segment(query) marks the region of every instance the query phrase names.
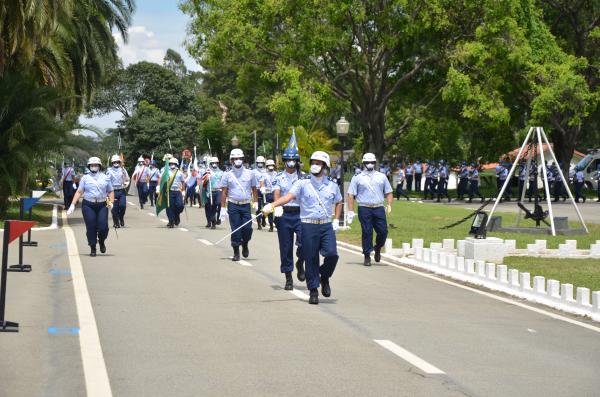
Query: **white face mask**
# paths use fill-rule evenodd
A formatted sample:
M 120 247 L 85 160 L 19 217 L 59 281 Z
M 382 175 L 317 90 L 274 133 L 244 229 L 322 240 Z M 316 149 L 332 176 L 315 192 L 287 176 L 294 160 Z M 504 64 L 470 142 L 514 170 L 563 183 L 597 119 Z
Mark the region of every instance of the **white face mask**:
M 317 164 L 313 164 L 310 166 L 310 170 L 312 174 L 316 176 L 316 175 L 320 174 L 321 170 L 322 170 L 322 166 Z
M 237 160 L 234 160 L 234 166 L 238 168 L 240 168 L 242 165 L 243 164 L 243 160 L 239 159 L 235 159 Z
M 120 163 L 113 163 L 113 167 L 115 168 L 119 168 L 120 167 Z
M 291 160 L 286 162 L 286 166 L 289 168 L 295 168 L 296 164 L 297 163 L 293 160 Z
M 365 166 L 367 170 L 374 170 L 375 166 L 375 165 L 371 163 L 367 163 Z
M 212 164 L 211 166 L 213 169 L 217 169 L 218 168 L 218 164 Z
M 100 167 L 98 166 L 90 166 L 90 170 L 93 174 L 94 173 L 98 172 Z
M 274 166 L 268 166 L 267 168 L 269 171 L 273 171 L 274 170 Z
M 173 170 L 177 169 L 177 165 L 173 164 L 172 164 L 168 167 L 172 170 Z
M 257 163 L 257 168 L 261 168 L 261 169 L 265 166 L 261 163 Z

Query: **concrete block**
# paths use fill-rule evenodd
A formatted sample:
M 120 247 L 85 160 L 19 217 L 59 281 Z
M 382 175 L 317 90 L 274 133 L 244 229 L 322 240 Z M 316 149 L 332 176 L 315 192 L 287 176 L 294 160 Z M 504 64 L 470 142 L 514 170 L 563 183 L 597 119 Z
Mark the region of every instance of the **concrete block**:
M 462 257 L 466 256 L 465 255 L 465 245 L 466 241 L 464 240 L 458 240 L 456 244 L 457 248 L 457 256 Z
M 412 253 L 411 250 L 410 243 L 402 243 L 402 247 L 403 255 L 406 256 L 407 256 Z
M 600 313 L 600 291 L 596 291 L 592 292 L 592 310 L 598 313 Z
M 481 260 L 496 263 L 502 263 L 505 255 L 505 249 L 503 240 L 495 237 L 491 237 L 484 239 L 477 239 L 469 237 L 465 241 L 465 257 L 468 259 Z
M 571 247 L 572 250 L 576 250 L 577 248 L 577 240 L 565 240 L 565 244 Z
M 590 291 L 588 288 L 582 287 L 577 287 L 576 292 L 576 301 L 578 305 L 583 306 L 585 307 L 590 306 Z
M 510 269 L 508 273 L 508 279 L 509 285 L 513 288 L 517 288 L 520 286 L 519 281 L 519 271 L 516 269 Z
M 504 284 L 508 284 L 508 280 L 507 273 L 508 269 L 506 265 L 498 265 L 496 266 L 497 278 L 499 282 Z
M 426 263 L 430 263 L 431 261 L 431 250 L 428 248 L 423 248 L 423 261 Z
M 590 256 L 596 258 L 600 258 L 600 245 L 599 243 L 595 243 L 590 246 Z
M 424 259 L 423 256 L 423 249 L 422 247 L 419 247 L 415 248 L 415 258 L 420 261 Z
M 442 243 L 435 242 L 431 242 L 430 245 L 430 249 L 433 250 L 441 251 L 442 249 Z
M 557 299 L 560 299 L 560 282 L 556 280 L 547 280 L 547 293 L 549 297 Z
M 566 244 L 559 244 L 558 252 L 558 256 L 561 257 L 567 257 L 571 256 L 572 249 L 571 246 L 570 246 Z
M 443 239 L 442 246 L 443 249 L 446 250 L 453 250 L 454 248 L 454 239 Z
M 519 283 L 522 291 L 531 291 L 530 277 L 530 273 L 523 272 L 525 273 L 520 273 L 520 281 Z
M 477 276 L 483 278 L 487 277 L 486 276 L 486 265 L 485 261 L 481 260 L 477 260 L 476 263 Z
M 424 240 L 422 239 L 414 239 L 413 237 L 411 245 L 414 248 L 424 248 Z
M 547 240 L 537 240 L 536 238 L 535 243 L 538 247 L 539 250 L 543 250 L 547 249 Z
M 430 249 L 430 262 L 437 265 L 439 262 L 439 251 L 435 249 Z
M 456 267 L 457 271 L 462 272 L 466 272 L 465 263 L 465 258 L 460 256 L 457 256 L 456 259 Z
M 447 267 L 447 253 L 443 252 L 440 252 L 438 255 L 438 265 L 441 267 Z
M 456 270 L 456 255 L 452 254 L 448 254 L 447 257 L 447 265 L 448 269 L 452 270 Z
M 574 302 L 573 295 L 573 285 L 571 284 L 561 284 L 561 292 L 560 290 L 561 300 L 564 302 Z
M 475 274 L 475 261 L 472 259 L 466 259 L 466 272 L 469 274 Z
M 510 254 L 515 252 L 516 250 L 516 240 L 505 240 L 504 243 L 505 249 L 507 254 Z
M 528 254 L 529 255 L 535 256 L 539 254 L 539 247 L 535 244 L 527 244 L 527 248 Z
M 493 263 L 486 263 L 486 278 L 490 280 L 495 280 L 496 278 L 496 265 Z
M 385 253 L 392 254 L 392 239 L 388 239 L 390 238 L 386 239 L 384 246 Z
M 533 291 L 539 294 L 545 294 L 545 277 L 541 276 L 534 276 L 533 281 Z

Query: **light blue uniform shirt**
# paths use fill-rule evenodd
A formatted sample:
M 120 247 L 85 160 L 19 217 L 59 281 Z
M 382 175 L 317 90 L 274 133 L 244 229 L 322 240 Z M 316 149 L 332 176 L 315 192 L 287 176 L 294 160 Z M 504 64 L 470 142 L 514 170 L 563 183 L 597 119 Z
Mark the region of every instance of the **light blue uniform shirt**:
M 447 179 L 448 177 L 448 168 L 446 166 L 443 166 L 439 169 L 440 177 L 441 178 Z
M 295 197 L 300 206 L 300 217 L 303 219 L 321 220 L 330 219 L 333 215 L 333 206 L 343 200 L 338 185 L 324 176 L 320 183 L 312 174 L 309 179 L 302 179 L 293 184 L 289 192 Z M 316 193 L 320 199 L 317 198 Z
M 253 201 L 252 188 L 256 188 L 258 184 L 255 172 L 242 166 L 240 169 L 234 167 L 231 171 L 224 173 L 221 179 L 221 187 L 228 189 L 227 195 L 229 199 L 236 201 Z
M 130 180 L 127 171 L 123 168 L 119 166 L 118 168 L 113 167 L 109 167 L 106 172 L 110 179 L 113 189 L 123 189 L 124 187 L 125 181 Z
M 422 164 L 418 163 L 415 163 L 414 166 L 415 173 L 420 174 L 422 174 Z
M 577 182 L 582 183 L 584 182 L 585 178 L 583 171 L 580 170 L 575 173 L 575 178 Z
M 297 172 L 289 173 L 286 170 L 277 174 L 274 179 L 273 190 L 279 190 L 281 197 L 287 195 L 290 191 L 293 185 L 298 182 L 299 178 Z M 285 206 L 294 207 L 298 207 L 299 205 L 298 201 L 295 199 L 287 203 Z
M 266 191 L 266 193 L 272 193 L 274 188 L 274 181 L 277 174 L 277 172 L 275 171 L 268 171 L 264 173 L 264 179 L 263 177 L 264 184 Z
M 107 197 L 109 193 L 113 191 L 113 187 L 110 181 L 110 177 L 102 172 L 90 173 L 82 177 L 79 184 L 78 191 L 82 193 L 84 200 L 93 201 L 104 201 Z
M 468 167 L 464 166 L 463 165 L 460 169 L 459 174 L 459 178 L 467 178 L 469 173 Z
M 212 168 L 210 168 L 211 175 L 210 178 L 210 186 L 212 190 L 212 191 L 216 191 L 220 190 L 222 176 L 224 174 L 222 170 L 218 168 L 216 170 Z
M 141 166 L 137 165 L 136 168 L 135 172 L 137 176 L 137 180 L 139 184 L 141 182 L 146 182 L 147 178 L 148 176 L 149 178 L 150 172 L 149 167 L 145 165 Z
M 62 177 L 64 180 L 65 181 L 73 181 L 74 169 L 71 167 L 66 167 L 62 169 Z
M 406 175 L 412 175 L 414 170 L 412 165 L 408 165 L 406 168 Z
M 149 174 L 151 183 L 152 182 L 158 182 L 160 179 L 161 173 L 159 169 L 155 168 L 151 169 L 149 169 Z
M 170 188 L 170 191 L 180 191 L 183 186 L 184 186 L 185 182 L 185 174 L 177 169 L 175 170 L 169 170 L 169 181 L 170 181 L 174 174 L 177 173 L 173 179 L 173 181 Z
M 355 196 L 359 205 L 383 205 L 384 201 L 384 195 L 392 192 L 392 188 L 386 176 L 380 172 L 374 171 L 369 173 L 364 170 L 361 174 L 354 176 L 351 181 L 348 190 L 348 194 Z
M 499 179 L 502 181 L 505 181 L 507 179 L 509 172 L 510 171 L 506 168 L 502 167 L 502 169 L 499 175 Z
M 470 170 L 469 179 L 472 181 L 479 181 L 479 173 L 477 169 L 475 169 L 471 171 Z

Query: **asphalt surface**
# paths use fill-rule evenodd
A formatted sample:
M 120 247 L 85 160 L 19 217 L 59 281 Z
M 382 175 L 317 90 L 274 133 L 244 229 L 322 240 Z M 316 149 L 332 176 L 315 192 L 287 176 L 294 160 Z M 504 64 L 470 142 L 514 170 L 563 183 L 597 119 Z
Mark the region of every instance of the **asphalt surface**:
M 600 324 L 593 330 L 514 306 L 422 275 L 386 265 L 362 267 L 362 255 L 339 249 L 340 260 L 332 281 L 332 298 L 322 298 L 318 306 L 308 305 L 305 285 L 295 280 L 296 294 L 283 290 L 284 277 L 280 274 L 276 233 L 254 230 L 249 259 L 237 264 L 229 259 L 232 253 L 227 241 L 217 246 L 209 245 L 230 231 L 227 222 L 214 230 L 205 229 L 204 210 L 188 207 L 179 229 L 166 229 L 164 212 L 159 218 L 150 215 L 154 209 L 128 205 L 125 228 L 110 232 L 107 255 L 90 258 L 79 208 L 68 222 L 76 237 L 112 392 L 116 396 L 145 396 L 150 395 L 195 396 L 355 395 L 366 396 L 597 396 L 600 389 Z M 78 336 L 63 330 L 78 326 L 76 305 L 70 278 L 65 229 L 34 233 L 41 247 L 25 249 L 26 262 L 35 266 L 30 274 L 9 273 L 6 320 L 21 322 L 19 334 L 0 334 L 0 396 L 84 396 L 86 386 Z M 395 354 L 374 341 L 388 340 L 444 373 L 425 373 L 424 367 Z M 11 263 L 15 261 L 17 248 L 11 247 Z M 59 328 L 59 332 L 49 332 L 48 327 Z

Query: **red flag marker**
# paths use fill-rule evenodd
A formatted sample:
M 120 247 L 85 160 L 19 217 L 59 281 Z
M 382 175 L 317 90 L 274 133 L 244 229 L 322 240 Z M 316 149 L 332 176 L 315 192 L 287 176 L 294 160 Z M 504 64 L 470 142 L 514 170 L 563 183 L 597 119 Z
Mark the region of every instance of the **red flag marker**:
M 8 243 L 9 244 L 16 239 L 33 227 L 38 223 L 35 221 L 26 221 L 10 220 L 6 220 L 10 225 L 10 231 Z

